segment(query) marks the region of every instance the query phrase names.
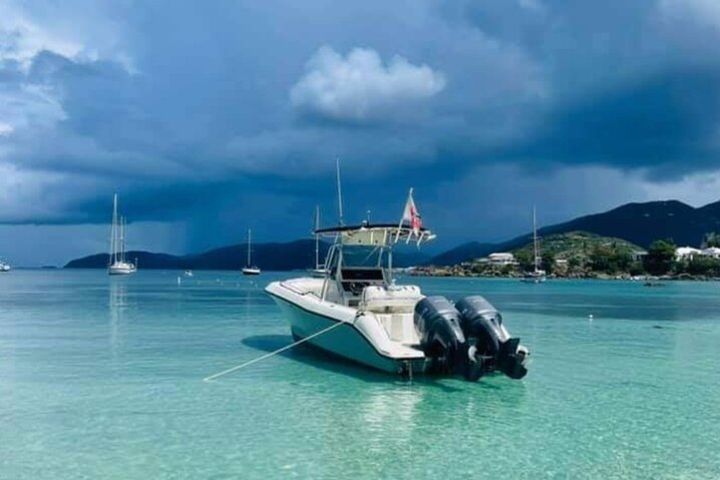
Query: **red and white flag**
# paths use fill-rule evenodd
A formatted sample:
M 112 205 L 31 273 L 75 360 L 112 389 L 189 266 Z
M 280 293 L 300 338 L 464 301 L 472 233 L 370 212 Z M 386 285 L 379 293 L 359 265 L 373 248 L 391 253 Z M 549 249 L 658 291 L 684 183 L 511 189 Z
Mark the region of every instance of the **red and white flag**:
M 401 224 L 409 224 L 412 229 L 413 234 L 419 236 L 422 225 L 422 220 L 420 215 L 415 204 L 413 197 L 413 190 L 411 187 L 409 194 L 403 213 Z

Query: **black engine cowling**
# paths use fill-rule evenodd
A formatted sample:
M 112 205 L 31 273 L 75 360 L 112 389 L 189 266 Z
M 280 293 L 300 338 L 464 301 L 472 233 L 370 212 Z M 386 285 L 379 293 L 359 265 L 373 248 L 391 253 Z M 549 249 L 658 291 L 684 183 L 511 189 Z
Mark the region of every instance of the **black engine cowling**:
M 465 338 L 461 325 L 460 315 L 452 303 L 442 296 L 431 296 L 423 299 L 415 305 L 414 314 L 414 324 L 421 337 L 421 346 L 430 362 L 428 371 L 440 373 L 448 373 L 457 371 L 462 357 L 466 351 Z
M 461 327 L 467 342 L 464 370 L 465 376 L 470 380 L 476 380 L 486 373 L 495 370 L 499 370 L 512 378 L 517 379 L 524 377 L 528 371 L 524 365 L 527 351 L 524 347 L 520 348 L 519 339 L 511 337 L 503 325 L 501 315 L 483 296 L 470 296 L 457 301 L 455 306 L 461 317 Z

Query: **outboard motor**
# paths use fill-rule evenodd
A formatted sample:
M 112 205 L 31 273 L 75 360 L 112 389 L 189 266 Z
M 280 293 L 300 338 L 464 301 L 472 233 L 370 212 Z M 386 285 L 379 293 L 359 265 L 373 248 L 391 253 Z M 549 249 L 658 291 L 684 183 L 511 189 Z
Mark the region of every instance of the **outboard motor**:
M 519 344 L 519 338 L 511 338 L 502 323 L 502 316 L 483 296 L 470 296 L 460 300 L 454 305 L 461 316 L 461 327 L 467 341 L 467 355 L 465 361 L 465 377 L 470 380 L 476 380 L 486 373 L 495 370 L 500 370 L 511 378 L 518 379 L 526 376 L 527 370 L 524 364 L 528 353 L 527 349 Z
M 465 338 L 461 327 L 459 311 L 443 296 L 430 296 L 421 300 L 415 305 L 414 314 L 414 324 L 421 337 L 421 347 L 431 362 L 428 371 L 439 373 L 450 373 L 457 370 L 458 365 L 463 365 L 461 360 L 466 351 Z

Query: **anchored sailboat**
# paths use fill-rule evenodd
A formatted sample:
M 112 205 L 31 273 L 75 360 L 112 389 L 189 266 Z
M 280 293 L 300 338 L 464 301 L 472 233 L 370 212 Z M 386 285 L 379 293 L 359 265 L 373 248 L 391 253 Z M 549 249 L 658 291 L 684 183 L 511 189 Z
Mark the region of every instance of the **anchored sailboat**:
M 546 279 L 546 272 L 540 268 L 541 259 L 539 255 L 539 251 L 537 231 L 536 220 L 536 210 L 533 206 L 533 265 L 534 267 L 532 272 L 526 272 L 522 280 L 528 283 L 543 283 Z
M 258 267 L 253 265 L 251 259 L 251 229 L 248 229 L 247 252 L 247 262 L 246 266 L 242 270 L 243 275 L 258 275 L 262 272 Z
M 114 193 L 113 202 L 113 212 L 110 239 L 110 254 L 108 268 L 108 275 L 128 275 L 137 272 L 137 265 L 126 261 L 125 254 L 125 218 L 118 216 L 118 195 Z

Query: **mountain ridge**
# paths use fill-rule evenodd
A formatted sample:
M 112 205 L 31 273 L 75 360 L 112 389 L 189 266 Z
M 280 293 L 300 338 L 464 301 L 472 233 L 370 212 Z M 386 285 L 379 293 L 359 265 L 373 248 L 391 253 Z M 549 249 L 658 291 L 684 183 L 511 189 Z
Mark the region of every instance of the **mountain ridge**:
M 704 235 L 710 232 L 720 232 L 720 200 L 696 208 L 677 200 L 656 201 L 627 203 L 606 211 L 582 216 L 560 223 L 546 226 L 537 230 L 540 237 L 576 231 L 621 239 L 644 248 L 648 247 L 653 240 L 670 238 L 680 245 L 700 246 Z M 128 259 L 138 258 L 141 268 L 240 270 L 244 266 L 247 244 L 237 244 L 209 250 L 198 254 L 180 255 L 146 252 L 128 252 Z M 510 251 L 521 247 L 532 240 L 532 232 L 515 237 L 503 242 L 492 243 L 473 241 L 464 243 L 431 257 L 420 252 L 405 252 L 401 250 L 394 253 L 394 265 L 400 267 L 419 265 L 434 265 L 441 266 L 454 265 L 500 251 Z M 253 246 L 254 256 L 260 268 L 268 270 L 289 270 L 309 268 L 314 265 L 314 239 L 302 239 L 289 242 L 260 243 Z M 72 260 L 66 264 L 64 268 L 106 268 L 108 254 L 98 254 Z M 325 257 L 329 245 L 321 241 L 321 258 Z
M 571 220 L 538 229 L 538 235 L 543 236 L 580 231 L 608 237 L 618 238 L 648 249 L 651 242 L 658 239 L 670 238 L 678 244 L 699 247 L 706 232 L 720 231 L 720 201 L 710 203 L 696 208 L 677 200 L 662 200 L 646 202 L 630 202 L 603 212 L 581 216 Z M 487 255 L 493 252 L 514 250 L 521 247 L 533 239 L 530 232 L 503 242 L 493 243 L 484 243 L 475 242 L 475 249 L 465 248 L 474 255 L 463 258 L 461 255 L 452 256 L 453 262 L 447 264 L 448 252 L 434 257 L 427 263 L 433 265 L 452 265 Z

